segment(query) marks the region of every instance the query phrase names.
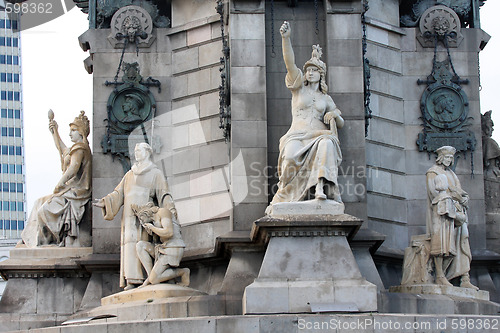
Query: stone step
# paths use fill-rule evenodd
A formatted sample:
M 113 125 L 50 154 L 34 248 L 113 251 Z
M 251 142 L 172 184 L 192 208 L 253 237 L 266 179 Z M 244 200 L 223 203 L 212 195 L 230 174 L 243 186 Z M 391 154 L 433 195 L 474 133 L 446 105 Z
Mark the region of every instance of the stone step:
M 31 330 L 29 332 L 46 333 L 69 333 L 86 332 L 99 333 L 118 332 L 122 333 L 149 332 L 188 332 L 221 333 L 229 332 L 248 333 L 266 332 L 279 333 L 320 332 L 361 332 L 365 333 L 386 332 L 424 332 L 428 333 L 455 332 L 498 332 L 500 325 L 500 316 L 472 315 L 425 315 L 403 314 L 385 314 L 367 313 L 365 314 L 292 314 L 203 317 L 176 319 L 165 319 L 150 321 L 137 321 L 117 322 L 112 319 L 104 319 L 86 324 L 54 327 Z

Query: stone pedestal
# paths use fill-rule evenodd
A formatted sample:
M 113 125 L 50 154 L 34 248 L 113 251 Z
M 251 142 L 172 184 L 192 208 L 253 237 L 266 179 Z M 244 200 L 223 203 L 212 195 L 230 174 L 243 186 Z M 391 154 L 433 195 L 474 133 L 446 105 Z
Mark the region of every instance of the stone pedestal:
M 489 292 L 482 290 L 476 290 L 469 288 L 464 288 L 452 286 L 439 285 L 435 284 L 421 284 L 417 285 L 403 285 L 390 287 L 388 291 L 392 292 L 407 293 L 416 294 L 439 295 L 455 296 L 458 297 L 472 299 L 489 301 Z
M 137 288 L 130 290 L 124 291 L 102 298 L 101 303 L 103 306 L 138 301 L 145 301 L 173 297 L 196 296 L 207 294 L 194 289 L 173 284 L 165 283 L 163 284 L 149 285 L 142 288 Z
M 333 215 L 328 214 L 306 215 L 289 215 L 283 214 L 263 217 L 255 222 L 252 231 L 252 237 L 261 239 L 268 244 L 262 265 L 257 279 L 250 285 L 246 287 L 243 299 L 243 314 L 281 313 L 302 313 L 313 312 L 312 308 L 332 309 L 331 311 L 377 311 L 377 287 L 365 280 L 362 276 L 347 240 L 352 238 L 362 224 L 361 220 L 347 214 Z
M 10 251 L 10 259 L 0 262 L 0 275 L 7 280 L 7 285 L 0 302 L 0 322 L 5 323 L 12 321 L 29 322 L 30 327 L 39 327 L 52 326 L 62 322 L 79 310 L 91 275 L 77 261 L 93 252 L 91 247 L 81 248 L 70 248 L 53 246 L 34 248 L 28 248 L 23 245 L 19 245 Z M 9 330 L 13 327 L 0 325 L 0 331 Z M 6 327 L 10 329 L 2 329 Z
M 323 215 L 326 211 L 330 215 L 339 215 L 344 213 L 345 205 L 341 203 L 331 200 L 321 200 L 316 199 L 312 200 L 298 202 L 287 202 L 277 203 L 272 205 L 272 212 L 269 216 L 276 217 L 291 215 Z

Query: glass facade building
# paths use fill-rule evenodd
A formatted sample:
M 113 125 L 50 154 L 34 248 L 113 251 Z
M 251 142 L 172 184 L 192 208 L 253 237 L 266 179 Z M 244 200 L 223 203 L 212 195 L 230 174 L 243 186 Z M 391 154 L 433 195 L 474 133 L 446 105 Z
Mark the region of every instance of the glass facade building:
M 19 16 L 13 13 L 8 14 L 1 7 L 3 1 L 0 2 L 0 239 L 13 239 L 20 238 L 20 233 L 24 228 L 26 219 L 24 154 L 22 97 L 21 62 L 20 21 Z

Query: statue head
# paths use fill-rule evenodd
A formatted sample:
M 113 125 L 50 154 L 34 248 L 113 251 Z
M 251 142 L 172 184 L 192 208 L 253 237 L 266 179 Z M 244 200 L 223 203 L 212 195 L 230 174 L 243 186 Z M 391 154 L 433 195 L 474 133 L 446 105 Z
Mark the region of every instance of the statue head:
M 304 73 L 306 72 L 308 67 L 313 66 L 317 68 L 320 74 L 320 81 L 319 88 L 322 93 L 327 94 L 328 88 L 326 82 L 326 72 L 327 68 L 325 63 L 320 59 L 322 55 L 322 48 L 318 45 L 313 45 L 312 57 L 304 64 L 303 69 Z M 306 86 L 309 83 L 306 78 L 304 78 Z
M 491 137 L 492 136 L 493 128 L 494 124 L 491 118 L 492 110 L 490 110 L 485 113 L 486 114 L 481 115 L 481 124 L 482 132 L 483 136 Z
M 88 140 L 87 138 L 90 132 L 90 126 L 88 118 L 85 116 L 85 112 L 84 111 L 80 111 L 80 115 L 77 117 L 75 119 L 71 124 L 70 122 L 70 128 L 72 127 L 78 131 L 82 137 L 84 142 L 88 145 Z
M 145 205 L 140 206 L 136 204 L 131 204 L 131 208 L 133 212 L 142 222 L 146 223 L 154 220 L 153 216 L 158 212 L 159 208 L 159 207 L 155 206 L 153 202 L 149 202 Z
M 453 100 L 449 95 L 445 94 L 441 94 L 434 98 L 433 103 L 436 107 L 434 109 L 436 113 L 440 114 L 444 112 L 452 113 L 455 107 Z
M 143 142 L 141 143 L 136 144 L 134 152 L 134 155 L 137 162 L 141 162 L 147 159 L 150 160 L 152 155 L 153 151 L 150 145 L 146 143 Z
M 127 119 L 133 121 L 137 120 L 141 120 L 140 117 L 140 109 L 145 105 L 144 101 L 141 96 L 135 93 L 130 93 L 126 95 L 125 94 L 125 99 L 123 103 L 122 104 L 122 109 L 126 116 L 126 117 L 133 118 L 131 119 Z
M 436 164 L 444 165 L 445 167 L 449 167 L 453 165 L 454 161 L 454 154 L 456 153 L 456 149 L 454 147 L 450 146 L 443 146 L 435 150 L 437 155 L 436 162 Z

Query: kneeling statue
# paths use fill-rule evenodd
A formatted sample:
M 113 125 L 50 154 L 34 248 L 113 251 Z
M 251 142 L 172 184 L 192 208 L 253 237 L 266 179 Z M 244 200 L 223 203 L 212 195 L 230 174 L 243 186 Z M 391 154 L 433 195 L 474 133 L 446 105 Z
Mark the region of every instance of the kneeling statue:
M 181 235 L 181 228 L 175 216 L 169 209 L 156 207 L 151 201 L 147 205 L 140 206 L 132 204 L 132 209 L 134 213 L 138 218 L 142 226 L 153 239 L 152 241 L 139 240 L 136 246 L 137 255 L 148 275 L 141 287 L 151 284 L 157 284 L 180 277 L 181 279 L 179 285 L 184 286 L 188 286 L 190 282 L 190 270 L 187 268 L 178 268 L 184 252 L 185 245 Z

